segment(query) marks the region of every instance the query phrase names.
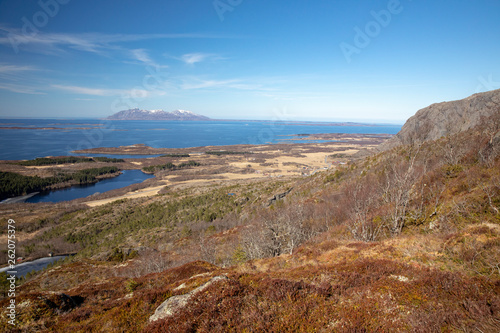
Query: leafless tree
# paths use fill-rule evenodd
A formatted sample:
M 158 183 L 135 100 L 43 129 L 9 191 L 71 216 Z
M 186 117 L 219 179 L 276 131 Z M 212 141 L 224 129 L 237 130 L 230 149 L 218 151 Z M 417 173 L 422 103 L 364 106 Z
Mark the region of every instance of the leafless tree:
M 391 234 L 395 235 L 401 233 L 406 221 L 412 195 L 414 191 L 414 186 L 417 180 L 423 174 L 423 169 L 417 165 L 417 158 L 419 155 L 420 147 L 411 147 L 407 157 L 403 161 L 397 162 L 397 157 L 387 170 L 385 184 L 382 197 L 384 201 L 389 209 L 389 227 Z
M 462 143 L 456 142 L 456 138 L 454 139 L 447 137 L 444 145 L 441 147 L 443 156 L 447 164 L 452 165 L 458 165 L 466 153 L 466 148 Z
M 373 241 L 377 239 L 383 228 L 383 222 L 375 219 L 374 212 L 379 206 L 378 202 L 380 195 L 378 192 L 378 187 L 373 178 L 371 179 L 358 180 L 348 184 L 344 190 L 344 204 L 346 207 L 348 214 L 347 226 L 353 237 L 358 240 L 367 241 Z
M 486 194 L 488 201 L 488 203 L 490 207 L 497 215 L 500 214 L 500 207 L 499 207 L 495 204 L 494 199 L 499 196 L 498 195 L 500 191 L 500 178 L 496 177 L 491 180 L 491 184 L 487 185 L 482 185 L 481 187 L 482 191 Z
M 217 260 L 217 248 L 215 240 L 211 237 L 207 236 L 208 237 L 201 235 L 198 240 L 198 242 L 200 250 L 200 255 L 201 259 L 208 262 L 212 264 L 216 264 Z
M 306 210 L 303 204 L 295 204 L 293 205 L 286 205 L 274 210 L 264 210 L 259 213 L 256 222 L 243 233 L 242 244 L 244 250 L 250 259 L 266 257 L 271 257 L 278 256 L 285 253 L 291 254 L 298 246 L 316 234 L 316 230 L 308 221 Z
M 481 147 L 478 152 L 479 157 L 481 162 L 485 163 L 488 167 L 492 167 L 495 161 L 500 154 L 500 112 L 498 112 L 487 118 L 482 118 L 482 127 L 483 129 L 482 134 L 486 139 L 486 144 Z

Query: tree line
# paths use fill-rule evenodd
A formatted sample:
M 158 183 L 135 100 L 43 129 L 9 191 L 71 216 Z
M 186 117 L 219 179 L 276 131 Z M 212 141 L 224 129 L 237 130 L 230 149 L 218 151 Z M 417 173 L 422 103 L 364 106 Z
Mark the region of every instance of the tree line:
M 23 161 L 12 163 L 15 164 L 25 166 L 43 166 L 50 165 L 71 164 L 77 163 L 96 162 L 102 162 L 111 163 L 126 162 L 122 159 L 103 157 L 96 157 L 88 158 L 90 157 L 85 157 L 65 156 L 67 157 L 46 158 L 48 157 L 40 158 L 36 158 L 32 160 Z
M 174 164 L 170 162 L 167 163 L 162 165 L 156 165 L 145 167 L 142 170 L 147 173 L 153 173 L 158 171 L 167 170 L 173 171 L 176 170 L 184 169 L 184 168 L 200 166 L 201 165 L 199 162 L 193 161 L 187 161 L 189 162 L 184 162 L 177 165 Z
M 69 182 L 73 181 L 79 184 L 89 184 L 97 182 L 97 176 L 119 172 L 118 167 L 103 167 L 101 168 L 96 168 L 80 170 L 73 173 L 60 173 L 55 176 L 42 178 L 38 176 L 26 176 L 10 172 L 0 172 L 0 199 L 3 199 L 11 197 L 25 195 L 29 193 L 45 190 L 50 186 L 55 184 Z

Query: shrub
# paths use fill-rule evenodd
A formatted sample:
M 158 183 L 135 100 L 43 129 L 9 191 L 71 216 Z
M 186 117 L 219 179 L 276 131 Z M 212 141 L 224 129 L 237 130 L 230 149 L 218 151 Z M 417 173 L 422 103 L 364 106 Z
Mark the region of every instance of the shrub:
M 136 280 L 132 279 L 131 279 L 124 281 L 125 288 L 129 294 L 136 290 L 139 284 Z

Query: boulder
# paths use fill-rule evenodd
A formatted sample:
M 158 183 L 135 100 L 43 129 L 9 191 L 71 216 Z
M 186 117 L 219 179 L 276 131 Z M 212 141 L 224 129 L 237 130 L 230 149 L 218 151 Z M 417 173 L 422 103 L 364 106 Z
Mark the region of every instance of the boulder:
M 215 283 L 222 281 L 228 280 L 227 276 L 221 275 L 222 276 L 217 276 L 209 280 L 209 281 L 186 294 L 173 296 L 169 298 L 158 307 L 155 312 L 149 319 L 150 322 L 166 318 L 173 315 L 177 312 L 183 308 L 189 303 L 190 299 L 198 293 L 204 290 Z

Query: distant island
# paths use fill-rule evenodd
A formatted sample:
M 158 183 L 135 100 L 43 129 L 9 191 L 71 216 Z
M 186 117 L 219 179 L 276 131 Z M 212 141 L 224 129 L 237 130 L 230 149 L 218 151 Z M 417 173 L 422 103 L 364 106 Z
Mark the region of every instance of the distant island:
M 106 118 L 108 120 L 156 120 L 183 121 L 197 121 L 212 120 L 205 116 L 199 115 L 190 111 L 184 110 L 177 110 L 168 112 L 161 110 L 143 110 L 136 108 L 132 109 L 120 111 Z

